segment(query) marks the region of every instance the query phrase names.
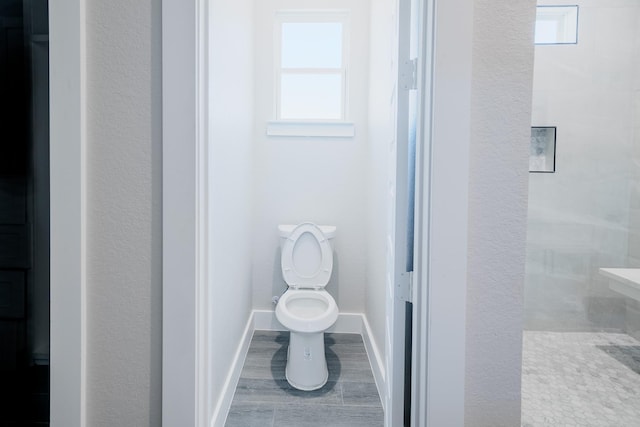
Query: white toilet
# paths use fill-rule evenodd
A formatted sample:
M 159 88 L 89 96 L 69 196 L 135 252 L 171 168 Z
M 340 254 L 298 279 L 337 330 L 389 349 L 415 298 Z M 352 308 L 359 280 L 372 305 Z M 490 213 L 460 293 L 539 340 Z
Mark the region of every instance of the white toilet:
M 333 265 L 333 252 L 330 241 L 335 235 L 336 226 L 318 226 L 312 223 L 304 223 L 297 225 L 279 225 L 282 254 L 281 263 L 283 276 L 289 288 L 279 299 L 275 312 L 278 321 L 290 331 L 290 337 L 286 368 L 286 377 L 289 384 L 297 389 L 308 391 L 321 388 L 327 381 L 328 373 L 324 348 L 324 331 L 334 324 L 338 316 L 338 308 L 332 296 L 324 290 L 331 276 Z

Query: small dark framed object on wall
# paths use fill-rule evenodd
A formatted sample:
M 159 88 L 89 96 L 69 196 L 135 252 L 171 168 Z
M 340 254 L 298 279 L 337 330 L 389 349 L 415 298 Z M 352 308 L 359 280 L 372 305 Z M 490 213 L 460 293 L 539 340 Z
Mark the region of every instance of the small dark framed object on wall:
M 529 164 L 529 172 L 554 173 L 556 169 L 555 165 L 556 159 L 556 127 L 531 127 L 530 151 Z

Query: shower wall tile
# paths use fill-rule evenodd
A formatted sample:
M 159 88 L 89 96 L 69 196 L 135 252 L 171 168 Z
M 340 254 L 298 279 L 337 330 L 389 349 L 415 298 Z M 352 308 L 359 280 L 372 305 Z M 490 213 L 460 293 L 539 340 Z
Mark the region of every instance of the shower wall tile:
M 596 330 L 611 332 L 624 332 L 626 328 L 625 309 L 625 298 L 617 297 L 605 297 L 589 296 L 586 301 L 587 318 L 592 325 L 597 326 Z
M 628 254 L 628 258 L 640 259 L 640 229 L 631 229 L 629 233 Z M 640 212 L 637 214 L 640 215 Z
M 640 3 L 631 1 L 615 0 L 604 3 L 591 0 L 580 0 L 579 44 L 572 46 L 537 46 L 535 52 L 532 126 L 557 126 L 556 174 L 530 174 L 526 280 L 525 285 L 525 328 L 532 330 L 573 331 L 625 330 L 627 326 L 624 300 L 610 290 L 598 273 L 600 267 L 640 266 L 640 72 L 640 34 L 637 30 L 640 19 Z

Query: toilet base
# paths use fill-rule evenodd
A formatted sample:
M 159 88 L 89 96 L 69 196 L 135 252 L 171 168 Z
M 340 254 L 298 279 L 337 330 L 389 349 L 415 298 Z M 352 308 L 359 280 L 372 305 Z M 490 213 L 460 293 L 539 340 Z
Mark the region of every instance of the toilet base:
M 325 385 L 328 379 L 328 372 L 325 354 L 324 341 L 324 332 L 308 333 L 303 333 L 290 331 L 290 336 L 285 374 L 287 380 L 291 386 L 299 390 L 308 391 L 319 389 Z

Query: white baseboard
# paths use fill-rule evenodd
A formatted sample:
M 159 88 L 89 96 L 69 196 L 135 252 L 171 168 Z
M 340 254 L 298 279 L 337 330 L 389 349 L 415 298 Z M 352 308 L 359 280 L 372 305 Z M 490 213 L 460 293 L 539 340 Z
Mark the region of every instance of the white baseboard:
M 232 402 L 232 400 L 248 351 L 251 339 L 255 330 L 270 331 L 286 331 L 287 329 L 280 324 L 275 316 L 275 312 L 271 310 L 254 310 L 248 321 L 240 344 L 236 352 L 231 370 L 225 382 L 223 393 L 215 409 L 212 419 L 211 427 L 223 427 Z M 372 370 L 375 382 L 384 408 L 385 378 L 384 361 L 374 338 L 365 314 L 355 313 L 339 313 L 337 321 L 327 332 L 334 333 L 353 333 L 362 335 L 364 344 Z
M 378 392 L 384 411 L 386 400 L 384 397 L 386 393 L 385 381 L 385 373 L 384 360 L 375 341 L 375 340 L 366 316 L 362 313 L 362 328 L 363 330 L 362 335 L 364 344 L 369 360 Z
M 361 313 L 339 313 L 337 321 L 332 327 L 326 331 L 330 333 L 348 333 L 363 334 L 363 318 Z M 278 321 L 273 310 L 253 310 L 254 321 L 255 330 L 274 331 L 286 331 L 287 329 L 283 326 Z
M 271 331 L 286 331 L 286 328 L 280 324 L 275 315 L 275 311 L 271 310 L 253 310 L 254 326 L 254 330 Z
M 223 387 L 223 391 L 213 413 L 210 427 L 223 427 L 225 423 L 242 370 L 255 328 L 255 313 L 252 312 L 248 320 L 239 345 L 236 351 L 230 371 L 226 379 Z

